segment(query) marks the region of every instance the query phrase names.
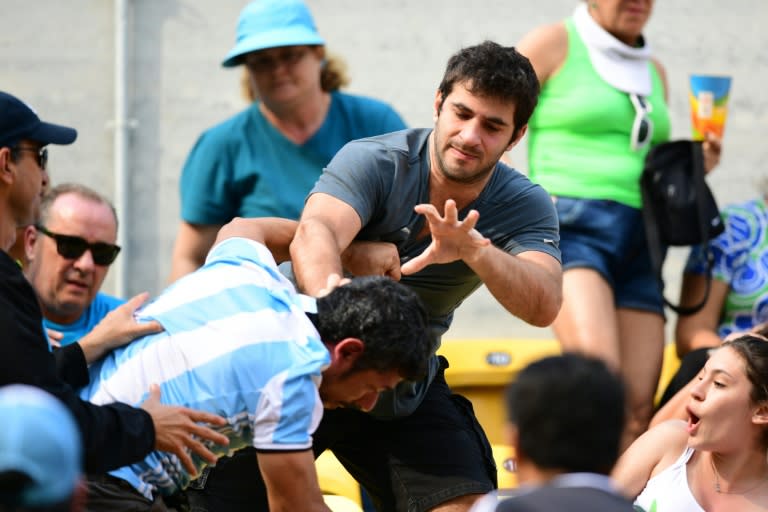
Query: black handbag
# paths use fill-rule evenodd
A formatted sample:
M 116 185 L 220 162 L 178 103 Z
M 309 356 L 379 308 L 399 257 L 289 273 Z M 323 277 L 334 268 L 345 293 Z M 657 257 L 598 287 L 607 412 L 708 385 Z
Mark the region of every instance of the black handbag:
M 706 183 L 701 142 L 686 140 L 679 140 L 660 144 L 652 148 L 647 155 L 640 183 L 643 205 L 642 209 L 645 231 L 653 267 L 659 285 L 663 292 L 662 268 L 666 247 L 673 246 L 705 245 L 725 230 L 715 199 Z M 705 295 L 697 305 L 686 307 L 673 304 L 664 297 L 665 304 L 680 315 L 688 315 L 698 312 L 705 304 L 710 290 L 713 259 L 711 251 L 707 248 L 707 267 Z

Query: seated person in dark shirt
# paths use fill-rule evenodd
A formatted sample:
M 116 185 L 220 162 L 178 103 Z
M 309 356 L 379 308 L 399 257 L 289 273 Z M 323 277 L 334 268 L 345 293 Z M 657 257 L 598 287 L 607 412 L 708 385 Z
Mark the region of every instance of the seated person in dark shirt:
M 573 512 L 632 512 L 633 505 L 618 493 L 608 475 L 618 458 L 621 434 L 625 423 L 625 391 L 621 380 L 602 361 L 573 353 L 543 358 L 531 364 L 520 373 L 507 390 L 507 405 L 510 428 L 510 443 L 515 451 L 515 465 L 520 486 L 515 496 L 497 503 L 497 496 L 490 495 L 477 502 L 471 512 L 555 511 L 566 510 Z

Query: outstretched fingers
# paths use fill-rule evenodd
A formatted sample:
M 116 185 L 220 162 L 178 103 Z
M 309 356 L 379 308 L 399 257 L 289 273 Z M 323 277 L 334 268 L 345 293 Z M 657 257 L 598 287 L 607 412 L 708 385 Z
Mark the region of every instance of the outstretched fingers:
M 431 204 L 420 204 L 415 206 L 414 211 L 425 216 L 433 232 L 433 236 L 436 227 L 459 228 L 467 232 L 474 229 L 479 219 L 479 212 L 476 210 L 470 210 L 465 218 L 460 221 L 458 217 L 458 210 L 454 200 L 448 199 L 445 204 L 444 209 L 444 213 L 442 217 L 436 207 Z
M 465 218 L 461 223 L 462 228 L 472 235 L 474 234 L 470 233 L 474 230 L 476 225 L 479 220 L 479 212 L 473 209 L 469 212 Z M 475 231 L 475 233 L 480 234 Z
M 426 203 L 424 204 L 419 204 L 414 207 L 414 211 L 425 216 L 428 222 L 438 222 L 441 220 L 441 216 L 435 207 L 432 204 Z
M 445 203 L 444 208 L 444 222 L 454 225 L 459 223 L 458 216 L 458 210 L 455 201 L 451 199 L 447 199 Z

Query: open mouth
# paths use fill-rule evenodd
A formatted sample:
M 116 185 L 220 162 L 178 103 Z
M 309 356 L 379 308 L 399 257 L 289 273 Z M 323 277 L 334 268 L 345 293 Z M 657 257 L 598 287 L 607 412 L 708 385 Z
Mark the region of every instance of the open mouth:
M 687 409 L 688 419 L 687 430 L 689 434 L 695 431 L 698 427 L 700 420 L 700 418 L 689 409 Z

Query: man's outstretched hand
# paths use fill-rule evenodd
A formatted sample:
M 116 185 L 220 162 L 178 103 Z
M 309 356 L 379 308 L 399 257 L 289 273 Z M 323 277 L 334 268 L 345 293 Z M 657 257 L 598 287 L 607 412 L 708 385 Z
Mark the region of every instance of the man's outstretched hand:
M 228 445 L 229 441 L 227 437 L 214 431 L 210 428 L 198 424 L 198 422 L 221 426 L 226 424 L 226 420 L 220 416 L 179 406 L 173 406 L 165 405 L 160 402 L 160 387 L 154 383 L 150 388 L 148 397 L 140 406 L 151 415 L 155 430 L 155 449 L 172 453 L 179 457 L 180 461 L 191 475 L 196 476 L 196 470 L 189 452 L 193 452 L 210 463 L 215 464 L 218 458 L 197 438 L 211 441 L 220 445 Z
M 447 263 L 458 260 L 463 260 L 469 264 L 476 259 L 483 248 L 488 246 L 492 243 L 475 229 L 480 214 L 475 210 L 471 210 L 462 221 L 458 221 L 458 211 L 454 200 L 448 199 L 445 204 L 443 217 L 432 204 L 421 204 L 414 207 L 416 212 L 425 215 L 431 232 L 432 242 L 423 253 L 402 265 L 401 269 L 402 275 L 408 275 L 418 272 L 428 265 L 438 263 Z

